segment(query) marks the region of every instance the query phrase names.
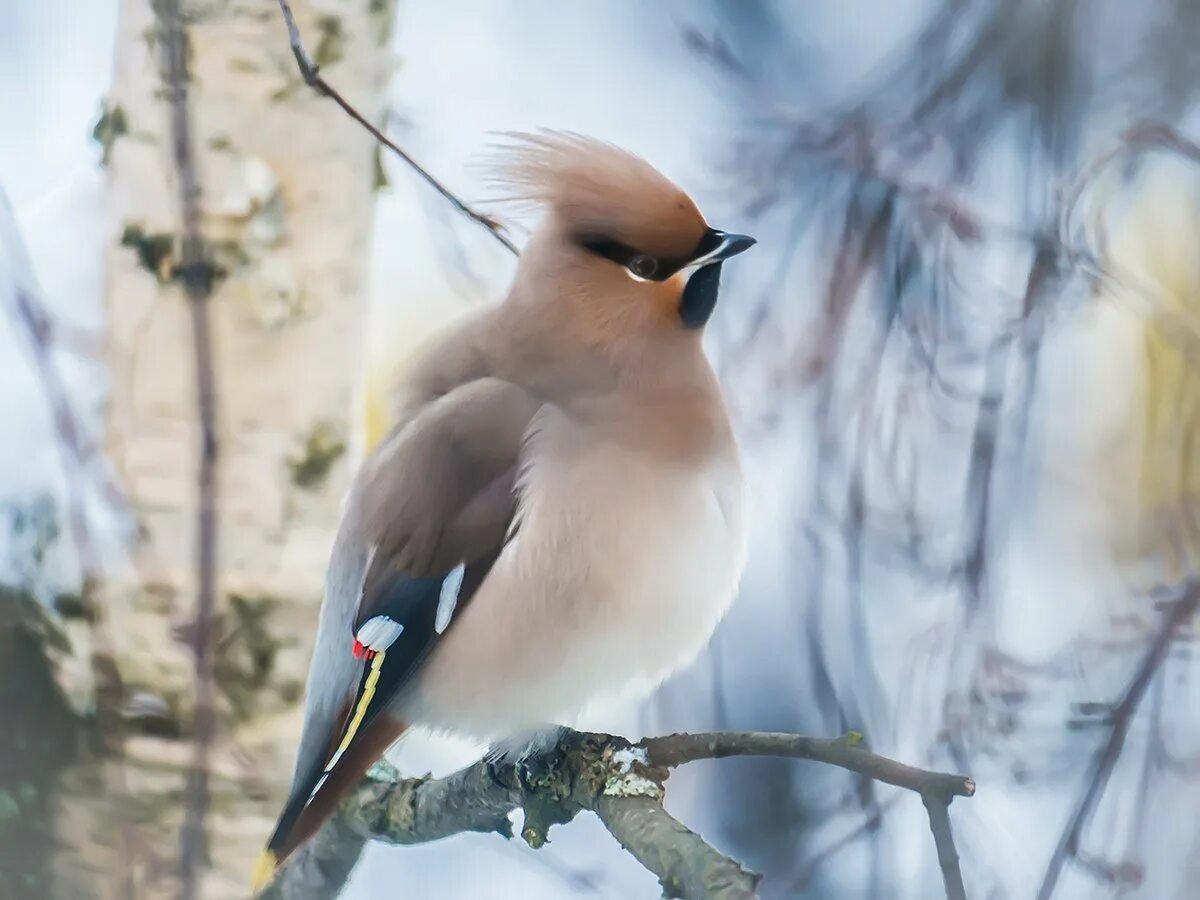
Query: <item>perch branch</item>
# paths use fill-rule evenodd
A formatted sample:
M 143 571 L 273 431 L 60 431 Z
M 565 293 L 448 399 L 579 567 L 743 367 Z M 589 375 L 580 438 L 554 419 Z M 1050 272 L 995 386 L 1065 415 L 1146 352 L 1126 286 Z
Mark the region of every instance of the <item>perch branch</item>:
M 180 837 L 182 899 L 190 900 L 200 895 L 200 873 L 206 856 L 205 821 L 210 801 L 208 778 L 210 748 L 215 734 L 213 629 L 214 625 L 217 533 L 216 484 L 218 456 L 216 394 L 209 311 L 214 274 L 206 255 L 200 230 L 200 187 L 193 153 L 188 90 L 188 39 L 179 0 L 162 0 L 157 6 L 161 24 L 164 74 L 171 114 L 171 144 L 179 187 L 182 228 L 180 275 L 187 295 L 191 319 L 197 407 L 200 430 L 196 556 L 197 597 L 191 639 L 194 658 L 195 706 L 193 755 L 186 784 L 184 821 Z
M 721 854 L 668 813 L 658 800 L 646 797 L 619 798 L 600 796 L 594 810 L 614 838 L 645 867 L 660 878 L 664 896 L 716 898 L 723 900 L 753 900 L 757 895 L 756 887 L 761 876 L 746 870 L 733 860 Z
M 380 143 L 388 148 L 460 213 L 485 229 L 513 255 L 518 255 L 518 249 L 504 233 L 501 225 L 493 218 L 470 207 L 403 149 L 392 141 L 377 127 L 368 120 L 320 75 L 319 67 L 312 59 L 305 48 L 288 0 L 278 0 L 286 24 L 290 45 L 300 73 L 305 83 L 321 95 L 330 98 L 348 115 L 365 129 Z
M 374 773 L 344 802 L 338 815 L 279 876 L 266 895 L 275 898 L 335 898 L 357 857 L 364 837 L 394 844 L 424 843 L 467 831 L 511 835 L 510 812 L 524 810 L 523 839 L 534 848 L 544 845 L 550 826 L 567 822 L 581 811 L 594 812 L 624 848 L 659 878 L 666 895 L 707 900 L 744 900 L 755 897 L 758 878 L 671 817 L 662 806 L 665 783 L 672 768 L 697 760 L 744 756 L 765 756 L 806 759 L 835 765 L 919 793 L 926 801 L 949 898 L 964 897 L 946 809 L 953 796 L 972 796 L 975 784 L 967 777 L 922 770 L 869 752 L 857 745 L 858 735 L 835 740 L 766 733 L 681 734 L 647 739 L 635 744 L 611 735 L 566 731 L 557 745 L 530 765 L 496 764 L 483 760 L 444 778 L 400 779 L 394 772 Z
M 926 771 L 874 754 L 856 745 L 858 735 L 834 739 L 815 738 L 781 733 L 746 732 L 719 732 L 704 734 L 678 734 L 645 740 L 638 746 L 645 747 L 651 765 L 670 768 L 696 760 L 725 758 L 732 756 L 762 756 L 813 760 L 841 767 L 883 782 L 924 794 L 931 792 L 940 796 L 973 796 L 975 784 L 969 777 Z

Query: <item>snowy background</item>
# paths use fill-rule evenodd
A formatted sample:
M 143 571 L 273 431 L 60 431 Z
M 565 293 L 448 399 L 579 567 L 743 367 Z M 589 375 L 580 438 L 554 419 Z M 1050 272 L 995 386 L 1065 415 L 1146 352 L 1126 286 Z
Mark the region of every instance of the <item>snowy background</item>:
M 615 710 L 587 724 L 628 734 L 735 727 L 831 734 L 857 728 L 876 751 L 928 767 L 971 772 L 981 790 L 951 810 L 971 896 L 1034 897 L 1109 727 L 1079 710 L 1120 697 L 1158 621 L 1145 585 L 1174 579 L 1134 576 L 1114 558 L 1133 472 L 1114 447 L 1138 422 L 1140 347 L 1136 319 L 1062 266 L 1033 338 L 992 370 L 993 355 L 1025 295 L 1034 246 L 995 227 L 980 241 L 959 241 L 908 198 L 787 155 L 787 123 L 862 120 L 905 105 L 887 92 L 929 88 L 909 67 L 922 28 L 944 12 L 933 2 L 704 3 L 401 0 L 396 29 L 391 133 L 466 199 L 487 200 L 475 162 L 496 132 L 554 126 L 603 137 L 643 155 L 693 193 L 712 223 L 760 237 L 754 266 L 733 270 L 709 341 L 739 417 L 756 514 L 752 559 L 739 602 L 704 657 L 638 711 Z M 1096 2 L 1064 26 L 1049 3 L 1013 3 L 1004 28 L 979 39 L 996 64 L 963 75 L 962 116 L 920 148 L 897 142 L 878 164 L 922 183 L 944 184 L 988 220 L 1034 231 L 1057 186 L 1141 114 L 1194 126 L 1188 77 L 1137 56 L 1178 3 L 1148 3 L 1143 14 Z M 103 333 L 103 178 L 91 133 L 112 71 L 116 0 L 9 0 L 0 32 L 0 179 L 12 216 L 1 213 L 0 284 L 37 285 L 48 307 L 86 341 Z M 677 816 L 748 866 L 767 873 L 764 896 L 930 897 L 938 875 L 919 798 L 794 763 L 733 761 L 697 765 L 672 777 L 669 806 Z M 1186 897 L 1195 886 L 1198 717 L 1189 686 L 1194 653 L 1183 646 L 1155 681 L 1085 835 L 1089 866 L 1068 866 L 1056 897 Z M 512 261 L 389 159 L 389 186 L 377 199 L 371 265 L 371 367 L 453 316 L 504 291 Z M 657 884 L 590 819 L 559 829 L 543 852 L 492 837 L 466 836 L 419 848 L 369 848 L 345 896 L 376 897 L 381 882 L 424 897 L 654 897 Z M 62 466 L 28 343 L 7 312 L 0 319 L 0 500 L 63 499 Z M 886 248 L 870 260 L 839 333 L 829 329 L 830 271 L 840 235 L 865 231 L 884 221 Z M 103 369 L 95 354 L 58 353 L 75 406 L 98 427 L 103 405 Z M 450 771 L 478 751 L 415 739 L 394 754 L 402 771 Z M 1195 176 L 1183 166 L 1166 181 L 1184 228 L 1197 228 Z M 955 54 L 980 34 L 997 3 L 975 3 L 949 26 Z M 978 508 L 979 423 L 997 401 L 984 510 Z M 118 525 L 100 504 L 90 511 L 107 555 L 121 555 Z M 1089 48 L 1064 62 L 1047 29 L 1056 22 Z M 75 566 L 68 547 L 52 560 L 51 580 L 69 587 Z M 927 369 L 914 368 L 916 335 L 932 336 Z M 900 288 L 885 284 L 907 265 L 918 273 Z M 959 127 L 970 150 L 948 144 Z M 17 568 L 20 547 L 0 551 Z

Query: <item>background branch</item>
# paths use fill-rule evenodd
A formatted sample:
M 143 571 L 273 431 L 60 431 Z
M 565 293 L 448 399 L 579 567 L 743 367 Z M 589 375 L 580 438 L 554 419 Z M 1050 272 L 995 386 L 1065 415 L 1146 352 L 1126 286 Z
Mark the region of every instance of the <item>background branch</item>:
M 939 864 L 942 874 L 944 888 L 948 900 L 966 900 L 966 893 L 960 869 L 958 855 L 953 839 L 948 812 L 949 803 L 947 798 L 931 793 L 923 794 L 923 801 L 928 814 L 930 828 L 934 838 Z
M 185 811 L 181 839 L 181 897 L 190 900 L 198 896 L 200 876 L 206 855 L 205 820 L 209 805 L 209 756 L 215 732 L 213 632 L 214 628 L 217 530 L 216 517 L 217 433 L 216 395 L 209 312 L 214 273 L 206 256 L 200 231 L 200 187 L 193 153 L 188 92 L 188 40 L 179 0 L 162 0 L 156 5 L 162 33 L 163 65 L 171 115 L 171 142 L 180 195 L 182 227 L 181 264 L 177 271 L 189 300 L 194 359 L 196 399 L 201 436 L 197 490 L 196 578 L 197 597 L 191 637 L 194 657 L 195 703 L 193 754 L 185 791 Z
M 1121 700 L 1112 711 L 1110 736 L 1096 756 L 1086 790 L 1073 813 L 1052 857 L 1037 896 L 1039 900 L 1050 900 L 1066 862 L 1080 857 L 1080 842 L 1083 830 L 1095 809 L 1124 746 L 1124 742 L 1133 718 L 1147 689 L 1162 666 L 1180 628 L 1195 615 L 1200 605 L 1200 585 L 1191 584 L 1182 598 L 1170 604 L 1161 626 L 1146 652 Z
M 66 504 L 72 537 L 79 559 L 82 589 L 81 594 L 89 594 L 88 588 L 99 575 L 98 557 L 88 520 L 85 472 L 87 453 L 84 447 L 83 427 L 71 403 L 66 385 L 58 368 L 53 362 L 51 342 L 51 320 L 45 311 L 27 291 L 19 289 L 14 293 L 18 320 L 25 326 L 39 379 L 45 393 L 63 458 L 63 473 L 66 490 Z

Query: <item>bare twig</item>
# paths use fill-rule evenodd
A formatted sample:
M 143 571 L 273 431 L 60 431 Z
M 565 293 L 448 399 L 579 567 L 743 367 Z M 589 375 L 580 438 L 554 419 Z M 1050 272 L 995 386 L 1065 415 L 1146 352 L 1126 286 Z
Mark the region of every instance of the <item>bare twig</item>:
M 1042 236 L 972 208 L 964 198 L 943 187 L 911 177 L 906 170 L 885 164 L 872 136 L 860 126 L 826 131 L 800 118 L 786 123 L 792 127 L 791 137 L 781 151 L 775 165 L 777 177 L 783 178 L 792 159 L 802 157 L 818 157 L 835 168 L 884 187 L 910 203 L 916 208 L 945 224 L 959 238 L 965 241 L 977 241 L 987 234 L 1012 240 L 1036 242 L 1043 240 Z M 774 181 L 747 205 L 751 211 L 761 211 L 779 199 L 778 184 Z
M 1079 857 L 1082 832 L 1098 803 L 1123 747 L 1130 726 L 1143 696 L 1164 662 L 1179 628 L 1195 614 L 1200 606 L 1200 586 L 1194 584 L 1189 586 L 1183 597 L 1171 604 L 1160 628 L 1150 645 L 1124 695 L 1112 712 L 1110 737 L 1097 754 L 1086 790 L 1069 821 L 1051 859 L 1037 896 L 1039 900 L 1049 900 L 1053 894 L 1065 862 Z
M 27 338 L 34 368 L 48 406 L 62 462 L 62 469 L 66 490 L 65 502 L 70 529 L 78 559 L 82 584 L 86 584 L 98 577 L 100 564 L 87 514 L 88 491 L 93 488 L 102 498 L 123 511 L 126 505 L 123 493 L 95 465 L 96 447 L 85 425 L 71 403 L 68 387 L 54 357 L 55 349 L 62 348 L 91 358 L 98 354 L 95 344 L 83 348 L 85 332 L 55 318 L 47 309 L 39 291 L 27 250 L 4 192 L 0 188 L 0 240 L 16 264 L 12 297 L 14 319 Z
M 170 103 L 173 156 L 180 189 L 182 228 L 180 276 L 187 294 L 191 315 L 197 408 L 201 439 L 197 491 L 198 511 L 196 544 L 197 596 L 194 624 L 191 635 L 194 656 L 195 706 L 193 755 L 186 788 L 184 821 L 181 836 L 181 897 L 191 900 L 199 895 L 200 870 L 206 854 L 205 821 L 210 800 L 208 780 L 209 753 L 215 732 L 213 634 L 215 607 L 216 553 L 216 474 L 218 458 L 216 396 L 209 316 L 209 299 L 212 291 L 213 269 L 206 259 L 200 231 L 200 188 L 193 154 L 188 89 L 188 41 L 179 0 L 161 0 L 157 7 L 161 25 L 164 75 Z
M 780 733 L 748 732 L 721 732 L 717 733 L 678 734 L 644 740 L 639 746 L 644 747 L 652 766 L 672 767 L 702 759 L 717 759 L 735 756 L 763 756 L 813 760 L 841 767 L 883 782 L 924 794 L 931 792 L 940 795 L 969 797 L 974 795 L 975 784 L 969 777 L 927 771 L 874 754 L 856 745 L 854 738 L 823 739 Z
M 368 778 L 343 805 L 339 814 L 281 874 L 266 896 L 277 898 L 336 897 L 360 851 L 363 836 L 395 844 L 421 843 L 464 832 L 511 834 L 509 812 L 524 809 L 523 839 L 535 848 L 543 845 L 551 825 L 569 821 L 582 810 L 596 813 L 620 843 L 660 879 L 668 896 L 725 900 L 754 897 L 758 878 L 672 818 L 662 807 L 665 782 L 672 768 L 697 760 L 742 756 L 768 756 L 806 759 L 833 764 L 921 794 L 944 811 L 952 796 L 972 796 L 975 784 L 967 777 L 926 771 L 875 755 L 855 745 L 855 737 L 831 740 L 772 733 L 716 733 L 650 738 L 634 744 L 612 735 L 566 731 L 554 749 L 538 759 L 537 775 L 528 774 L 535 767 L 479 762 L 444 778 L 400 779 L 391 772 L 382 780 Z M 934 829 L 939 841 L 949 840 L 949 821 L 944 817 Z
M 78 556 L 82 583 L 88 583 L 98 575 L 98 560 L 90 530 L 86 509 L 86 488 L 82 478 L 85 455 L 83 448 L 82 427 L 70 403 L 66 386 L 52 359 L 49 337 L 49 321 L 40 306 L 26 291 L 19 288 L 15 291 L 15 302 L 19 320 L 24 324 L 29 338 L 34 361 L 50 407 L 55 430 L 63 455 L 63 472 L 66 489 L 66 504 L 72 537 Z
M 930 792 L 923 794 L 922 798 L 928 814 L 930 828 L 934 838 L 945 891 L 948 900 L 967 900 L 958 857 L 951 830 L 948 812 L 950 798 Z
M 408 153 L 392 141 L 377 127 L 368 120 L 319 74 L 319 68 L 305 49 L 288 0 L 278 0 L 286 24 L 291 48 L 301 75 L 306 84 L 322 95 L 331 99 L 348 115 L 362 126 L 378 141 L 394 153 L 459 212 L 485 229 L 512 254 L 517 255 L 519 250 L 504 233 L 501 225 L 493 218 L 470 207 L 422 166 Z
M 129 501 L 123 490 L 98 463 L 99 455 L 96 443 L 71 403 L 68 390 L 53 356 L 55 348 L 66 348 L 83 356 L 87 354 L 62 339 L 63 334 L 83 334 L 53 319 L 36 293 L 18 289 L 15 299 L 18 320 L 24 327 L 28 336 L 38 376 L 51 412 L 56 436 L 63 460 L 63 472 L 67 490 L 66 500 L 72 536 L 79 559 L 81 583 L 96 579 L 100 573 L 100 562 L 86 512 L 89 489 L 107 504 L 107 508 L 125 519 L 129 518 Z
M 973 243 L 988 239 L 1032 246 L 1047 270 L 1059 266 L 1075 270 L 1109 290 L 1113 297 L 1142 317 L 1159 322 L 1162 331 L 1191 360 L 1200 366 L 1200 331 L 1193 320 L 1175 311 L 1164 299 L 1160 288 L 1109 260 L 1100 260 L 1095 249 L 1077 235 L 1076 212 L 1081 196 L 1107 166 L 1124 155 L 1156 147 L 1200 163 L 1200 146 L 1166 123 L 1144 122 L 1125 131 L 1118 143 L 1083 167 L 1079 176 L 1058 191 L 1062 216 L 1050 227 L 1026 228 L 972 207 L 966 197 L 944 187 L 912 177 L 905 167 L 887 163 L 887 149 L 861 122 L 830 129 L 790 115 L 779 114 L 778 123 L 790 129 L 789 138 L 773 157 L 773 165 L 766 166 L 774 175 L 746 207 L 754 215 L 780 200 L 779 182 L 789 176 L 789 168 L 800 158 L 817 158 L 860 181 L 873 183 L 895 194 L 924 215 L 946 227 L 960 242 Z M 759 322 L 757 330 L 761 331 L 767 322 Z
M 929 813 L 930 826 L 935 838 L 947 896 L 953 900 L 963 900 L 965 895 L 948 819 L 948 806 L 954 796 L 973 797 L 976 784 L 968 777 L 927 771 L 870 753 L 846 738 L 831 740 L 784 734 L 754 733 L 715 733 L 711 734 L 682 734 L 649 739 L 642 743 L 651 765 L 670 767 L 695 760 L 733 756 L 769 756 L 809 759 L 835 765 L 920 794 Z

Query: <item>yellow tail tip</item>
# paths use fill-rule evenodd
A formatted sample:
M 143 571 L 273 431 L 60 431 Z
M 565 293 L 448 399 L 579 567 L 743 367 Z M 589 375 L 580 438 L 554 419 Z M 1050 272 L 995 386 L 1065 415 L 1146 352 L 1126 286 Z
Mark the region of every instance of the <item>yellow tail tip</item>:
M 275 854 L 268 850 L 264 850 L 260 855 L 256 863 L 251 880 L 252 891 L 256 894 L 263 890 L 271 882 L 277 867 L 277 860 Z

